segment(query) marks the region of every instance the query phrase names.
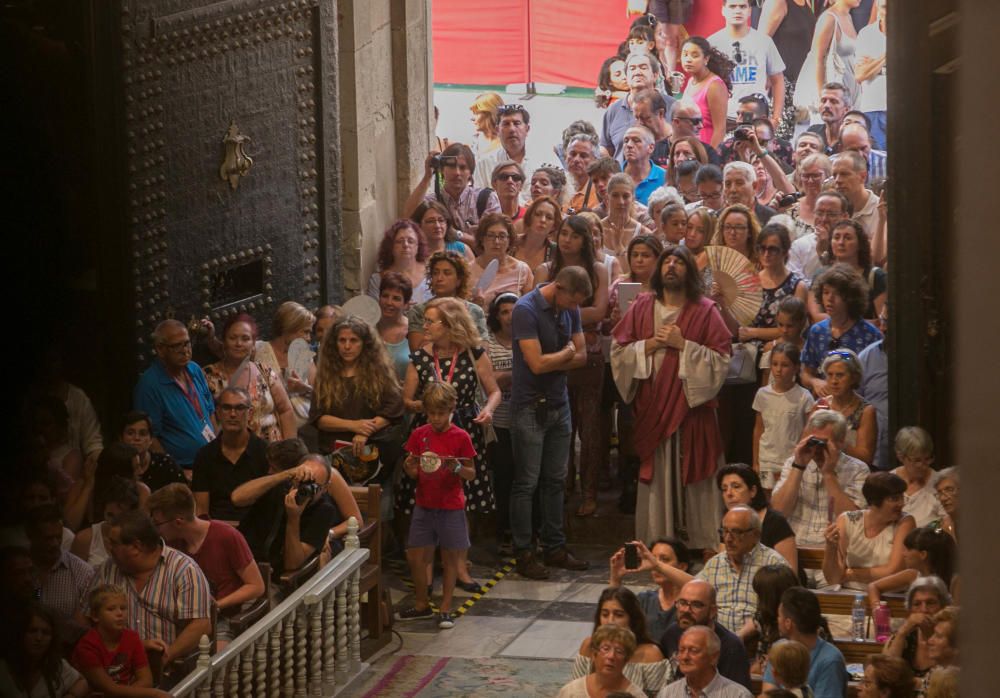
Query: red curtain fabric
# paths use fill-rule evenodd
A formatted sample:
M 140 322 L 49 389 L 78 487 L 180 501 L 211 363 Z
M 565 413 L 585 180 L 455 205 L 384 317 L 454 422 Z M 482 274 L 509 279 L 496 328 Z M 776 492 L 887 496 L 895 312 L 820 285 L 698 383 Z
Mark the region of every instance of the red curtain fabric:
M 471 3 L 467 0 L 432 0 L 432 25 L 435 83 L 497 85 L 529 82 L 550 83 L 587 88 L 594 87 L 600 66 L 605 58 L 614 54 L 618 46 L 626 37 L 632 20 L 625 13 L 626 0 L 492 0 L 482 3 Z M 695 0 L 692 15 L 686 26 L 689 34 L 707 36 L 722 27 L 721 0 Z

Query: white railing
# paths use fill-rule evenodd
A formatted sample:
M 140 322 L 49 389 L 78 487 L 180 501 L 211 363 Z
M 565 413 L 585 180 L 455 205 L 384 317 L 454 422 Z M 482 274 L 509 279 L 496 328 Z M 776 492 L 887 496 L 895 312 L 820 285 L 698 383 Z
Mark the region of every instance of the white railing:
M 371 552 L 359 546 L 357 519 L 350 517 L 345 549 L 263 618 L 236 638 L 220 654 L 210 655 L 210 638 L 202 635 L 196 668 L 170 691 L 179 698 L 284 698 L 337 695 L 367 668 L 360 660 L 359 576 L 361 566 Z

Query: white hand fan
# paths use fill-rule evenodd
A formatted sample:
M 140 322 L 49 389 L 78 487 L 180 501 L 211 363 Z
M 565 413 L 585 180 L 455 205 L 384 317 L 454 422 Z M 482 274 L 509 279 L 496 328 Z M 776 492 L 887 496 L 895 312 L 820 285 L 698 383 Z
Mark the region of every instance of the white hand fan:
M 367 295 L 363 294 L 354 297 L 345 302 L 342 307 L 342 311 L 345 317 L 353 315 L 358 317 L 373 328 L 377 325 L 381 317 L 381 310 L 378 301 Z
M 712 278 L 720 287 L 728 309 L 742 326 L 747 326 L 753 321 L 760 309 L 762 302 L 762 289 L 758 275 L 749 259 L 732 248 L 717 245 L 705 247 L 709 267 L 712 271 Z
M 302 381 L 307 381 L 310 369 L 313 364 L 314 353 L 310 348 L 308 343 L 303 338 L 297 338 L 290 343 L 288 351 L 288 364 L 289 374 L 293 370 Z

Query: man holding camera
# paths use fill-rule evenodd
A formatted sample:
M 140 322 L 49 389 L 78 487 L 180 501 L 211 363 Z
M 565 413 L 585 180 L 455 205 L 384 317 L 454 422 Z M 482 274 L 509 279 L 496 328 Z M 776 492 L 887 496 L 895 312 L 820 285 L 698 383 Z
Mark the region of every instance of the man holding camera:
M 331 528 L 342 522 L 341 512 L 326 490 L 333 474 L 331 467 L 323 456 L 310 453 L 296 467 L 249 481 L 233 491 L 232 500 L 238 506 L 251 506 L 239 529 L 246 539 L 256 561 L 269 562 L 275 575 L 298 569 L 327 543 Z
M 812 546 L 825 546 L 824 531 L 842 512 L 864 508 L 865 504 L 861 489 L 870 470 L 863 462 L 841 452 L 846 437 L 847 423 L 843 415 L 831 410 L 818 410 L 810 417 L 801 439 L 784 465 L 772 495 L 771 504 L 774 509 L 784 514 L 795 533 L 797 545 Z

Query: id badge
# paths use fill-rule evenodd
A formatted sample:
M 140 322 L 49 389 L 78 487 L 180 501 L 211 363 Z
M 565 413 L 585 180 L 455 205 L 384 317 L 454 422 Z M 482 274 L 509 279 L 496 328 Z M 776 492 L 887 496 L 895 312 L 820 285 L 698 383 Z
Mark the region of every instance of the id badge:
M 213 441 L 215 437 L 215 434 L 210 424 L 205 423 L 202 431 L 202 436 L 207 444 Z

